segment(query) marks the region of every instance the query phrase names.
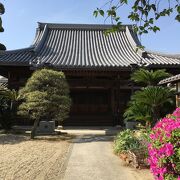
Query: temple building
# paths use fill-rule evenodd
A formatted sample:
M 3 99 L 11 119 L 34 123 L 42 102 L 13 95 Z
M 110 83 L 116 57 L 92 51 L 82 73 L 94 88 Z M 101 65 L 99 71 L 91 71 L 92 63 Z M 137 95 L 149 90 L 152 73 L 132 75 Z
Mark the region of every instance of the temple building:
M 170 87 L 175 90 L 176 94 L 175 92 L 176 98 L 176 106 L 179 107 L 180 107 L 180 74 L 176 74 L 178 75 L 172 76 L 170 77 L 160 81 L 159 84 L 160 85 L 168 85 L 166 86 Z
M 141 45 L 136 34 L 135 34 L 131 25 L 123 25 L 118 32 L 105 35 L 104 31 L 111 28 L 111 25 L 97 25 L 75 24 L 61 24 L 39 23 L 34 41 L 30 47 L 22 49 L 9 51 L 0 52 L 0 74 L 8 79 L 8 84 L 9 88 L 19 89 L 20 87 L 24 86 L 27 79 L 31 76 L 32 72 L 38 68 L 45 67 L 53 68 L 64 72 L 70 87 L 70 93 L 72 100 L 72 105 L 69 119 L 63 122 L 65 125 L 96 126 L 112 126 L 124 123 L 122 115 L 132 92 L 140 87 L 130 82 L 130 75 L 135 68 L 143 66 L 150 69 L 165 69 L 174 75 L 180 73 L 180 55 L 168 55 L 146 51 L 136 47 Z

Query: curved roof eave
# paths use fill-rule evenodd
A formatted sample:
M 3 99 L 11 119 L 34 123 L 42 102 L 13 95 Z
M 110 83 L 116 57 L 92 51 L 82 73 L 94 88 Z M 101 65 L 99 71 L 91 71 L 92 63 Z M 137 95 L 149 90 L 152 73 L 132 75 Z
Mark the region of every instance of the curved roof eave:
M 30 47 L 23 48 L 12 50 L 0 51 L 0 55 L 3 54 L 15 53 L 19 52 L 28 51 L 38 51 L 42 46 L 45 40 L 47 33 L 47 29 L 48 31 L 47 24 L 44 28 L 44 29 L 40 35 L 40 32 L 38 27 L 36 30 L 36 34 L 34 39 L 32 45 L 28 46 Z
M 34 46 L 32 46 L 28 47 L 19 49 L 10 50 L 2 51 L 0 49 L 0 55 L 7 54 L 11 54 L 23 52 L 32 51 L 34 50 Z
M 146 49 L 141 49 L 140 46 L 142 46 L 142 45 L 137 36 L 137 34 L 136 36 L 134 32 L 133 35 L 131 31 L 130 33 L 130 30 L 127 26 L 126 29 L 127 36 L 129 40 L 129 41 L 134 49 L 139 55 L 143 57 L 145 53 L 146 55 L 151 54 L 164 57 L 167 58 L 179 59 L 180 61 L 180 54 L 169 54 L 158 52 L 153 51 Z M 179 63 L 180 65 L 180 62 Z
M 0 51 L 0 65 L 7 66 L 29 66 L 29 62 L 37 56 L 38 52 L 42 47 L 46 38 L 47 32 L 47 28 L 46 26 L 42 31 L 42 33 L 38 27 L 36 30 L 36 34 L 33 43 L 28 47 L 19 49 L 3 51 Z

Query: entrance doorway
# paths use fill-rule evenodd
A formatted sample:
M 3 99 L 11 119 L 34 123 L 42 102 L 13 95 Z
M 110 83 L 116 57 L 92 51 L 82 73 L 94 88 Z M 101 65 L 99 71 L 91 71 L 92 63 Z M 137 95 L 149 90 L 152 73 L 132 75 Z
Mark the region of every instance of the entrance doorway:
M 74 89 L 76 90 L 72 90 L 70 94 L 72 99 L 72 104 L 70 114 L 70 118 L 65 121 L 64 123 L 65 125 L 90 126 L 112 126 L 112 115 L 110 99 L 111 99 L 111 95 L 109 90 L 101 89 Z

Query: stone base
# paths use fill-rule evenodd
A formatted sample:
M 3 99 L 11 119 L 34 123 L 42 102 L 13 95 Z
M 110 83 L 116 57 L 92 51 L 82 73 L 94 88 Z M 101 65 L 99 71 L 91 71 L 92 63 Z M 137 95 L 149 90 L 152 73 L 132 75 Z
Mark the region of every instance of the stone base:
M 43 134 L 53 134 L 55 129 L 55 122 L 53 121 L 40 121 L 39 126 L 37 132 Z

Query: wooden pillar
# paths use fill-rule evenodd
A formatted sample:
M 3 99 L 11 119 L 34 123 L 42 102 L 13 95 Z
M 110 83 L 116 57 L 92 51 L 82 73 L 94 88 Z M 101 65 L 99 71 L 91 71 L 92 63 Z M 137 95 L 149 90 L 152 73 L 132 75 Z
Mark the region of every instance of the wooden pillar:
M 177 93 L 176 98 L 176 107 L 180 107 L 180 82 L 177 82 L 176 85 L 176 89 Z
M 116 103 L 115 112 L 114 111 L 116 122 L 115 121 L 116 125 L 120 125 L 121 124 L 120 119 L 120 90 L 121 92 L 120 87 L 121 86 L 119 76 L 117 78 L 116 88 L 115 95 L 115 99 Z
M 111 108 L 113 115 L 115 111 L 114 105 L 115 106 L 114 98 L 115 100 L 114 95 L 114 88 L 111 88 Z
M 8 70 L 8 88 L 10 88 L 10 79 L 11 81 L 10 76 L 10 72 Z
M 115 112 L 115 90 L 112 86 L 111 89 L 111 113 L 113 120 L 112 118 L 113 124 L 114 125 L 116 125 L 116 121 L 115 117 L 116 119 Z

